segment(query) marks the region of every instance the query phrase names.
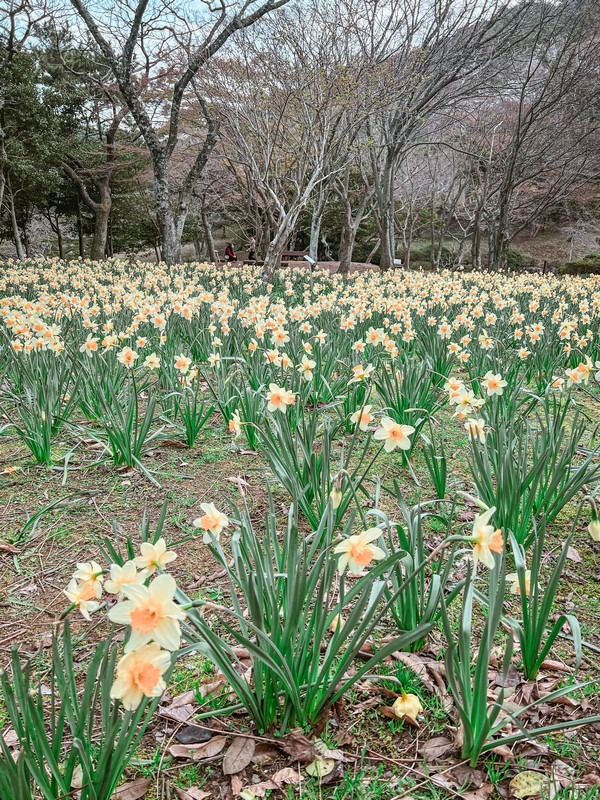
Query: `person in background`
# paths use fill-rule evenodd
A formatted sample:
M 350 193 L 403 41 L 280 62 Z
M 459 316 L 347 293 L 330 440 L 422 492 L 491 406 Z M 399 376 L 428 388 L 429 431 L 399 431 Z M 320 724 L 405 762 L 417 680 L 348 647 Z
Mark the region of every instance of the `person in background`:
M 232 241 L 226 244 L 225 255 L 227 262 L 237 262 L 237 257 L 234 250 Z
M 248 261 L 252 262 L 256 261 L 256 241 L 254 237 L 250 237 L 248 241 Z

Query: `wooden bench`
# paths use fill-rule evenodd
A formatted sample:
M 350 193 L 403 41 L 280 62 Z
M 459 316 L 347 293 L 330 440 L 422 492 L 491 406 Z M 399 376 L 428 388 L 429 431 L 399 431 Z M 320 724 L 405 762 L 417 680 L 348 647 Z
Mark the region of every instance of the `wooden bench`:
M 289 250 L 283 252 L 282 257 L 282 261 L 298 261 L 303 260 L 304 256 L 308 255 L 309 251 L 308 250 L 298 251 L 293 251 Z

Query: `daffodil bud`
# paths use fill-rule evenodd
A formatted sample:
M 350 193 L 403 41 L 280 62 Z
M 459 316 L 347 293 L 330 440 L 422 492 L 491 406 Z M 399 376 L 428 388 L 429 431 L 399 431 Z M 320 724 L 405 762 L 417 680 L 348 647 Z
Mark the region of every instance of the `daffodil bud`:
M 333 509 L 338 509 L 341 503 L 342 499 L 342 492 L 338 489 L 334 487 L 331 491 L 330 496 L 331 501 Z
M 344 626 L 344 620 L 340 614 L 336 614 L 332 620 L 329 626 L 329 630 L 333 633 L 340 629 Z

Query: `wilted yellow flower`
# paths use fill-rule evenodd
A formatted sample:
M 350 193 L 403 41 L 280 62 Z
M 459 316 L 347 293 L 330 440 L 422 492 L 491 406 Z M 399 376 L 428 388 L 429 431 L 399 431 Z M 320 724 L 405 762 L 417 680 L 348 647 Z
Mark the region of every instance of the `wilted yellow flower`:
M 395 714 L 401 718 L 406 717 L 414 722 L 416 721 L 419 714 L 423 711 L 423 707 L 418 697 L 414 694 L 402 691 L 401 695 L 396 699 L 392 707 Z

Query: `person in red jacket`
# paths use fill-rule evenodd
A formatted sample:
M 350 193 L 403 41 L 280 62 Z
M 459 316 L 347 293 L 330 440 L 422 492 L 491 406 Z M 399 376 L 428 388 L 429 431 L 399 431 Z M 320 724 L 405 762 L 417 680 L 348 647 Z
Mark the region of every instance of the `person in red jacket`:
M 226 244 L 225 255 L 227 262 L 237 262 L 237 257 L 234 250 L 232 241 Z

